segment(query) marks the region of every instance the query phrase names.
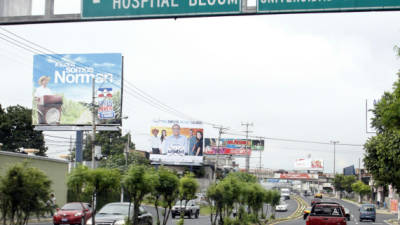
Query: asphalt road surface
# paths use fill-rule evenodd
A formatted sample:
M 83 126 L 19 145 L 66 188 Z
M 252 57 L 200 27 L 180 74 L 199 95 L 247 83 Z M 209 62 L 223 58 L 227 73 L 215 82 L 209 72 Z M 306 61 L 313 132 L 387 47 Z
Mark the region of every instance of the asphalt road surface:
M 298 206 L 297 202 L 296 201 L 291 199 L 292 200 L 287 200 L 286 202 L 288 205 L 288 211 L 286 212 L 276 212 L 276 217 L 279 218 L 287 217 L 294 213 L 295 212 Z M 185 225 L 209 225 L 210 223 L 210 217 L 208 216 L 204 216 L 200 215 L 198 219 L 189 219 L 185 216 Z M 157 223 L 156 222 L 156 212 L 154 208 L 149 206 L 144 206 L 148 212 L 152 214 L 153 216 L 153 224 Z M 175 219 L 172 219 L 170 215 L 167 225 L 176 225 L 178 221 L 179 218 Z M 29 225 L 52 225 L 52 223 L 50 222 L 44 222 L 40 223 L 29 223 Z M 269 211 L 267 216 L 271 216 L 271 208 L 272 207 L 268 206 Z M 267 206 L 265 204 L 265 209 L 263 210 L 267 210 Z
M 353 204 L 340 200 L 333 198 L 323 198 L 322 201 L 338 202 L 339 203 L 343 205 L 344 207 L 349 209 L 351 216 L 351 220 L 346 223 L 349 225 L 369 224 L 378 225 L 384 225 L 388 224 L 383 221 L 396 217 L 394 215 L 378 214 L 377 215 L 376 222 L 374 223 L 371 221 L 366 221 L 360 222 L 359 219 L 359 207 Z M 297 220 L 279 223 L 279 225 L 304 225 L 305 223 L 305 219 L 304 221 L 302 218 Z M 307 197 L 306 199 L 309 204 L 311 203 L 312 197 Z

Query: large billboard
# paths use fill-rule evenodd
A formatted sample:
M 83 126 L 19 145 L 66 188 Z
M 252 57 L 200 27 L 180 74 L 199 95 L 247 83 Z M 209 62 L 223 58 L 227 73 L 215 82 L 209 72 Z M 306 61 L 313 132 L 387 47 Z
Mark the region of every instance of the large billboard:
M 264 141 L 256 140 L 253 143 L 253 140 L 240 139 L 224 138 L 220 139 L 220 142 L 218 146 L 218 139 L 216 138 L 206 138 L 205 141 L 205 147 L 204 154 L 213 155 L 229 155 L 244 156 L 251 155 L 252 150 L 262 150 L 263 148 Z
M 296 159 L 295 164 L 294 166 L 296 170 L 313 170 L 322 171 L 324 168 L 324 164 L 323 160 L 315 159 Z
M 203 158 L 203 143 L 204 131 L 202 122 L 196 121 L 168 120 L 158 120 L 153 122 L 152 127 L 151 125 L 149 142 L 151 151 L 150 158 L 151 161 L 160 161 L 166 164 L 186 164 L 194 163 L 194 164 L 202 162 Z
M 33 80 L 33 103 L 32 107 L 33 111 L 32 116 L 33 125 L 52 125 L 59 126 L 68 125 L 72 126 L 79 125 L 90 125 L 92 122 L 92 100 L 94 96 L 97 110 L 96 124 L 101 125 L 121 125 L 122 103 L 122 55 L 118 53 L 105 53 L 103 54 L 68 54 L 34 55 Z M 93 79 L 95 83 L 94 88 L 95 92 L 93 97 Z

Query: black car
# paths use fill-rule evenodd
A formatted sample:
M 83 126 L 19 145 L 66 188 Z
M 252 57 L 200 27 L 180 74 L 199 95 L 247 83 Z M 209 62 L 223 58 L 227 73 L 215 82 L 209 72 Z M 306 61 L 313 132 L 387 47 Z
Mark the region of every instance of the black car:
M 117 202 L 115 203 L 111 203 L 107 204 L 100 209 L 96 214 L 95 219 L 96 225 L 124 225 L 126 217 L 132 218 L 134 207 L 132 203 L 129 208 L 130 203 L 124 202 Z M 152 225 L 153 223 L 152 215 L 146 211 L 143 207 L 139 207 L 139 225 Z M 92 225 L 92 220 L 88 220 L 86 225 Z

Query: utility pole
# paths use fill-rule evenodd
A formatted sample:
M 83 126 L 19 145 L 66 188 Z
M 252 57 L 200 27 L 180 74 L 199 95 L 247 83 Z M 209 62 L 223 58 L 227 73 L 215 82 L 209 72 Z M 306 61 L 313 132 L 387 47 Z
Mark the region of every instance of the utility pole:
M 97 117 L 96 108 L 96 100 L 95 83 L 95 79 L 93 76 L 92 81 L 92 131 L 93 135 L 92 142 L 92 169 L 96 168 L 95 167 L 95 144 L 96 126 L 96 115 Z
M 361 158 L 358 159 L 359 165 L 358 169 L 359 167 L 359 179 L 361 182 Z
M 249 140 L 249 133 L 253 132 L 251 131 L 249 131 L 249 126 L 253 126 L 253 123 L 248 123 L 250 122 L 243 123 L 242 121 L 241 125 L 246 127 L 246 130 L 242 132 L 245 132 L 246 134 L 246 150 L 249 150 L 248 142 Z M 246 157 L 246 162 L 245 166 L 246 168 L 246 172 L 249 173 L 250 171 L 250 154 L 247 154 Z
M 219 162 L 220 145 L 221 136 L 225 133 L 225 131 L 229 129 L 228 127 L 225 127 L 221 125 L 222 126 L 214 126 L 214 128 L 218 129 L 218 135 L 217 144 L 216 161 L 214 165 L 214 175 L 213 179 L 215 182 L 216 178 L 216 174 Z
M 332 143 L 334 147 L 334 158 L 333 163 L 334 161 L 333 174 L 335 177 L 336 173 L 336 144 L 340 143 L 338 142 L 340 141 L 331 141 L 331 145 Z

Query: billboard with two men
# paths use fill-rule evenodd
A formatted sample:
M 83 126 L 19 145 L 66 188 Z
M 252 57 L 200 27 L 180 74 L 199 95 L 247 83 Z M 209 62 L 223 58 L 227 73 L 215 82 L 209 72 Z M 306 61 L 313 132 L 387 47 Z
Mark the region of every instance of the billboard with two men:
M 203 157 L 203 141 L 204 131 L 202 123 L 198 121 L 165 120 L 158 120 L 153 122 L 149 142 L 151 151 L 150 160 L 153 161 L 158 161 L 167 164 L 179 164 L 202 163 Z
M 65 125 L 90 125 L 92 122 L 92 104 L 93 92 L 92 85 L 94 80 L 95 84 L 95 93 L 97 113 L 96 122 L 99 125 L 121 125 L 122 101 L 122 55 L 118 53 L 105 53 L 103 54 L 68 54 L 34 55 L 33 82 L 33 107 L 32 120 L 34 125 L 54 125 L 58 126 Z

